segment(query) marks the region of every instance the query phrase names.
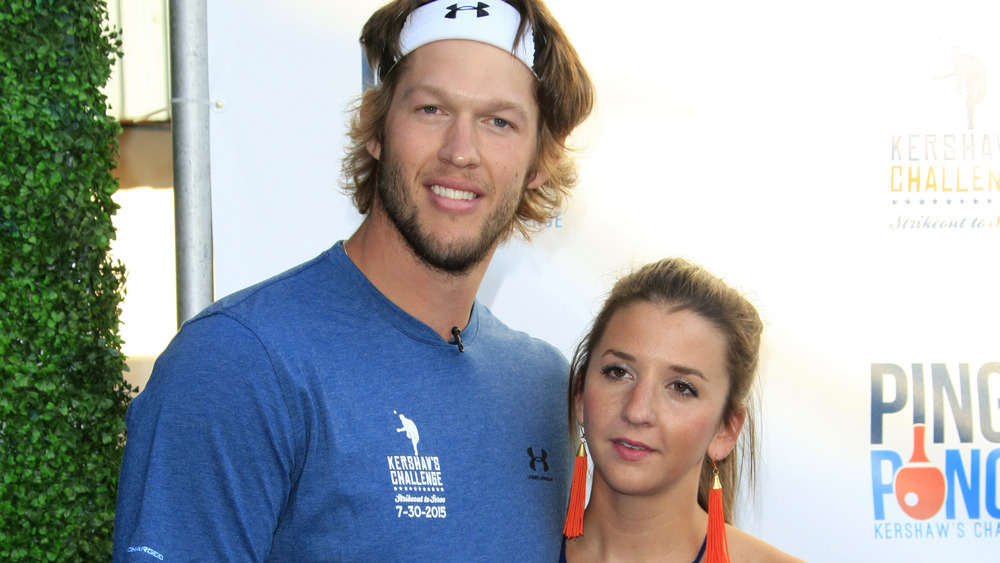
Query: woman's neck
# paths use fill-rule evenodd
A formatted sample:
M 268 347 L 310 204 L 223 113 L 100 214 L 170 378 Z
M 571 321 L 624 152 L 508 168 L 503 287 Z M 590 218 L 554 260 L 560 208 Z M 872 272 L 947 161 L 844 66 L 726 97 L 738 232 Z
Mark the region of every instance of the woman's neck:
M 707 526 L 707 514 L 697 505 L 696 498 L 687 491 L 671 491 L 655 496 L 620 495 L 595 481 L 594 489 L 584 517 L 584 536 L 567 542 L 567 560 L 571 563 L 602 561 L 648 561 L 690 563 L 697 555 L 705 538 Z

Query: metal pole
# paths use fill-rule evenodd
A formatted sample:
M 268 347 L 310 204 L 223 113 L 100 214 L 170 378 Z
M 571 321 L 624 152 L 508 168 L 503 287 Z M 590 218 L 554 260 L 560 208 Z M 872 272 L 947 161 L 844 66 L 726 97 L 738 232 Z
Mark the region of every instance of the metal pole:
M 178 326 L 214 301 L 209 122 L 210 115 L 208 83 L 207 40 L 207 0 L 170 0 L 170 18 L 173 150 Z

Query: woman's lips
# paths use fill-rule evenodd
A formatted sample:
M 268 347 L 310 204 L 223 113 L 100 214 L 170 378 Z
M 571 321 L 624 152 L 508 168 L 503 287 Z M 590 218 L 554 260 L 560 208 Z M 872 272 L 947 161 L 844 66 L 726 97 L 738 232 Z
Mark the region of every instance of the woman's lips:
M 627 461 L 639 461 L 649 456 L 653 452 L 645 443 L 624 439 L 615 439 L 613 442 L 616 453 L 623 459 Z

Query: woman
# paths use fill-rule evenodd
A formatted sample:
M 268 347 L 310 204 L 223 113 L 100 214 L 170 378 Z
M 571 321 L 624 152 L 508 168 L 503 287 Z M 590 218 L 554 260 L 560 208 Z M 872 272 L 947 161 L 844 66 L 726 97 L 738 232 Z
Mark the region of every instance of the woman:
M 594 468 L 591 496 L 582 520 L 582 530 L 574 528 L 574 508 L 571 503 L 564 554 L 569 563 L 596 561 L 728 561 L 800 561 L 724 522 L 717 506 L 708 509 L 717 474 L 727 513 L 732 514 L 741 456 L 753 478 L 753 423 L 746 425 L 746 452 L 736 452 L 738 439 L 751 416 L 748 398 L 757 367 L 762 324 L 756 310 L 742 295 L 700 267 L 680 259 L 666 259 L 644 267 L 618 281 L 574 357 L 570 379 L 569 408 L 571 425 L 581 427 Z M 574 494 L 581 497 L 580 480 L 574 475 Z M 710 511 L 715 522 L 715 531 L 710 531 Z

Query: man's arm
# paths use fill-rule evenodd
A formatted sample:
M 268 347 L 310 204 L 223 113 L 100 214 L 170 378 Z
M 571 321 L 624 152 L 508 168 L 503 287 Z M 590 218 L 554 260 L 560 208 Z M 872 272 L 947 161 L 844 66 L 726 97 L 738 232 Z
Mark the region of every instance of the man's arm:
M 128 434 L 118 491 L 113 561 L 195 560 L 218 561 L 225 560 L 260 561 L 267 558 L 275 528 L 287 501 L 295 466 L 295 439 L 287 407 L 268 352 L 252 332 L 228 317 L 216 314 L 187 324 L 157 361 L 148 385 L 133 402 L 126 417 Z

